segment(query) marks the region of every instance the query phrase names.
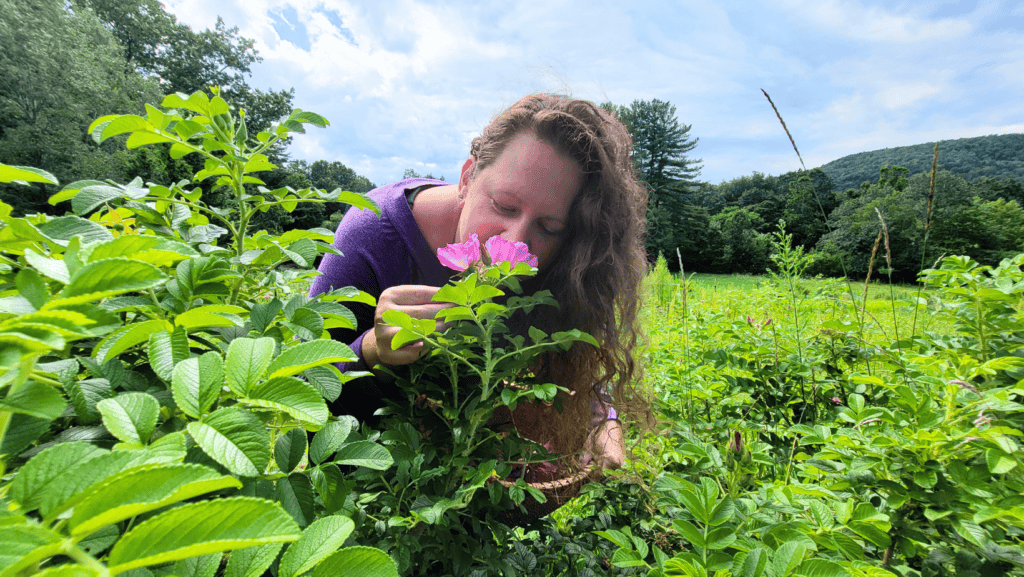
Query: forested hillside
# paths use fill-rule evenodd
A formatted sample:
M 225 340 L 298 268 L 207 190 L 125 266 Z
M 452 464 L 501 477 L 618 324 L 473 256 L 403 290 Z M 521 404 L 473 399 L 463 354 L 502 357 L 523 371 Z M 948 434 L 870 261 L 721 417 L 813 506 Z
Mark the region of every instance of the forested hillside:
M 940 167 L 969 181 L 976 181 L 984 177 L 1024 180 L 1024 134 L 1007 134 L 939 141 L 941 153 Z M 901 166 L 909 169 L 909 175 L 930 171 L 935 141 L 909 146 L 889 148 L 852 154 L 827 163 L 820 167 L 832 180 L 836 189 L 840 191 L 858 187 L 865 182 L 877 182 L 879 168 L 883 166 Z

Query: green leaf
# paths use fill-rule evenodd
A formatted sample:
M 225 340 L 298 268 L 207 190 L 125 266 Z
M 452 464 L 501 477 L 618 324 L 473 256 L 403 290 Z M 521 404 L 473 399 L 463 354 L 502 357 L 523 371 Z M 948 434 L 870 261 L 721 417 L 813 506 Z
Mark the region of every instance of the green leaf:
M 325 426 L 315 433 L 309 449 L 309 456 L 312 463 L 319 464 L 338 450 L 347 438 L 352 430 L 359 425 L 354 417 L 345 415 L 334 421 L 328 422 Z
M 275 444 L 274 456 L 276 464 L 281 471 L 285 473 L 290 473 L 300 464 L 305 456 L 307 448 L 307 433 L 302 429 L 293 429 L 278 438 Z
M 702 533 L 689 521 L 682 519 L 673 519 L 673 527 L 688 541 L 695 547 L 706 548 L 706 542 Z
M 43 527 L 21 524 L 23 525 L 6 525 L 0 526 L 0 541 L 3 545 L 0 549 L 0 568 L 5 576 L 22 574 L 22 570 L 31 567 L 48 558 L 59 554 L 62 549 L 62 536 Z
M 324 326 L 324 319 L 320 314 L 308 308 L 303 307 L 293 312 L 291 320 L 283 324 L 292 330 L 299 338 L 309 341 L 315 340 L 320 338 L 323 332 Z M 333 342 L 326 339 L 324 342 Z
M 357 441 L 343 446 L 338 450 L 333 462 L 337 464 L 365 467 L 376 470 L 385 470 L 393 464 L 394 460 L 386 448 L 371 441 Z
M 991 448 L 986 451 L 986 462 L 992 474 L 1004 474 L 1015 468 L 1017 464 L 1011 455 L 1005 453 L 999 449 Z
M 860 521 L 852 521 L 847 524 L 848 528 L 881 549 L 885 549 L 891 545 L 891 538 L 886 532 L 870 522 Z
M 256 383 L 263 375 L 271 363 L 275 349 L 275 342 L 273 338 L 267 337 L 252 339 L 243 337 L 233 340 L 229 347 L 225 368 L 226 382 L 228 386 L 232 391 L 241 396 L 247 396 L 250 387 Z
M 275 503 L 260 499 L 244 497 L 236 497 L 190 504 L 168 511 L 141 523 L 124 535 L 111 550 L 107 562 L 113 576 L 134 568 L 171 562 L 186 558 L 268 543 L 289 542 L 299 539 L 300 532 L 293 519 Z
M 205 416 L 200 420 L 188 423 L 187 428 L 189 433 L 206 454 L 235 474 L 244 477 L 254 477 L 264 474 L 270 459 L 270 440 L 264 424 L 252 413 L 237 407 L 226 407 Z
M 180 560 L 175 563 L 173 569 L 173 575 L 176 577 L 214 577 L 221 563 L 223 555 L 218 553 L 197 557 L 192 557 Z
M 107 452 L 84 442 L 70 442 L 59 444 L 44 450 L 30 459 L 19 471 L 10 485 L 9 496 L 15 502 L 19 503 L 24 511 L 30 511 L 39 507 L 43 500 L 43 495 L 51 485 L 64 483 L 64 477 L 71 466 L 89 461 Z
M 63 246 L 71 247 L 73 239 L 77 239 L 82 246 L 96 242 L 105 242 L 111 240 L 113 236 L 109 229 L 98 223 L 75 216 L 69 215 L 55 218 L 44 223 L 38 225 L 39 231 Z
M 282 302 L 275 297 L 272 301 L 265 303 L 253 305 L 250 315 L 250 321 L 254 330 L 262 335 L 270 326 L 282 308 Z
M 807 577 L 849 577 L 850 574 L 841 566 L 834 562 L 822 559 L 808 559 L 801 564 L 797 570 L 797 574 Z
M 731 520 L 735 513 L 735 506 L 731 496 L 727 495 L 720 501 L 716 504 L 711 513 L 709 525 L 713 527 L 720 525 Z
M 777 577 L 784 577 L 790 574 L 795 568 L 801 564 L 808 550 L 805 544 L 795 541 L 789 541 L 780 545 L 776 550 L 772 558 L 772 563 Z
M 193 308 L 175 317 L 175 324 L 191 332 L 198 328 L 234 326 L 242 326 L 242 321 L 238 315 L 246 312 L 245 308 L 229 305 L 209 305 Z
M 26 268 L 20 271 L 15 277 L 15 285 L 19 293 L 33 306 L 35 310 L 39 309 L 49 300 L 50 294 L 45 283 L 38 273 L 34 269 Z
M 197 419 L 207 412 L 219 397 L 224 380 L 223 362 L 219 354 L 211 351 L 206 353 L 199 357 L 186 359 L 177 364 L 174 368 L 172 379 L 172 393 L 176 404 L 189 416 Z
M 69 283 L 60 294 L 62 299 L 68 300 L 72 297 L 88 296 L 90 301 L 127 292 L 146 289 L 157 286 L 166 280 L 166 276 L 157 268 L 150 264 L 123 258 L 112 258 L 90 263 L 77 270 L 72 276 Z
M 300 527 L 305 527 L 314 519 L 314 493 L 312 484 L 309 478 L 301 473 L 293 473 L 284 478 L 278 479 L 276 486 L 276 497 L 286 511 L 291 514 Z
M 324 398 L 329 402 L 333 402 L 340 396 L 342 385 L 342 381 L 337 368 L 333 366 L 328 365 L 310 368 L 303 372 L 306 380 L 312 384 L 320 394 Z
M 631 549 L 625 549 L 621 548 L 615 551 L 611 559 L 611 564 L 615 567 L 623 568 L 647 566 L 647 564 L 638 552 Z
M 172 380 L 173 370 L 176 364 L 189 357 L 189 347 L 188 338 L 183 328 L 179 326 L 175 328 L 173 332 L 167 331 L 161 331 L 151 334 L 149 341 L 149 362 L 155 373 L 162 381 L 167 382 Z
M 762 548 L 756 548 L 743 555 L 742 561 L 738 555 L 732 568 L 736 577 L 759 577 L 764 573 L 770 559 L 767 551 Z M 777 577 L 784 577 L 780 575 Z
M 336 552 L 317 565 L 313 572 L 313 577 L 333 577 L 343 575 L 347 577 L 398 577 L 399 573 L 395 562 L 383 551 L 370 547 L 356 546 L 346 548 Z
M 354 524 L 351 519 L 341 516 L 327 516 L 319 519 L 310 524 L 304 531 L 302 537 L 296 542 L 290 545 L 282 557 L 278 572 L 278 577 L 296 577 L 310 570 L 342 546 L 354 529 Z
M 24 383 L 19 389 L 0 400 L 0 410 L 5 410 L 51 421 L 62 415 L 67 404 L 62 395 L 51 386 L 31 380 Z
M 233 551 L 229 559 L 225 573 L 225 577 L 261 577 L 273 563 L 282 547 L 283 543 L 270 543 L 268 544 Z
M 55 259 L 42 256 L 30 249 L 26 249 L 24 255 L 27 262 L 35 269 L 48 278 L 66 284 L 70 281 L 70 273 L 67 267 L 67 263 L 62 259 Z M 40 304 L 34 308 L 37 310 L 44 305 Z
M 329 411 L 323 399 L 313 386 L 306 382 L 294 377 L 277 377 L 257 384 L 251 387 L 245 401 L 249 404 L 285 412 L 311 430 L 316 430 L 323 426 L 329 416 Z
M 283 351 L 267 368 L 268 378 L 296 375 L 310 368 L 326 364 L 342 362 L 352 362 L 358 359 L 349 346 L 333 340 L 316 340 L 302 343 Z
M 17 183 L 21 184 L 34 183 L 44 183 L 58 185 L 58 180 L 51 174 L 47 172 L 36 168 L 21 166 L 8 165 L 0 163 L 0 183 Z
M 988 532 L 981 526 L 973 522 L 958 518 L 953 521 L 953 526 L 957 534 L 971 543 L 979 547 L 984 548 L 991 542 Z
M 121 394 L 116 397 L 100 401 L 96 406 L 102 416 L 103 423 L 109 432 L 123 442 L 141 445 L 147 444 L 155 428 L 159 415 L 160 406 L 157 400 L 151 395 L 144 393 L 131 392 Z
M 172 329 L 166 321 L 157 319 L 136 323 L 132 323 L 121 328 L 106 336 L 93 350 L 92 356 L 100 363 L 116 357 L 122 352 L 132 347 L 149 340 L 151 335 L 159 331 Z
M 243 485 L 232 476 L 222 476 L 212 469 L 197 464 L 154 464 L 135 468 L 117 475 L 90 489 L 76 506 L 69 522 L 71 534 L 77 536 L 91 533 L 105 526 L 210 492 L 229 488 L 239 488 Z
M 61 513 L 75 506 L 88 488 L 128 468 L 146 463 L 151 456 L 147 451 L 121 451 L 113 452 L 102 451 L 86 461 L 73 463 L 64 467 L 61 471 L 63 478 L 60 482 L 51 483 L 41 492 L 39 508 L 46 522 L 50 522 Z
M 736 542 L 737 537 L 734 527 L 719 527 L 709 532 L 706 538 L 707 548 L 714 550 L 722 550 Z

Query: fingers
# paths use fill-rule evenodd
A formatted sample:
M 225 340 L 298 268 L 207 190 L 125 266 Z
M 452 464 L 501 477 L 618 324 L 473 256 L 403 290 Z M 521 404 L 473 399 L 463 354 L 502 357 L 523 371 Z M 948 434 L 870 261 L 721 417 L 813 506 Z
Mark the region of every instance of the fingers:
M 386 289 L 379 298 L 375 316 L 374 335 L 379 361 L 387 365 L 402 365 L 411 363 L 420 358 L 425 351 L 422 341 L 407 345 L 396 350 L 392 348 L 391 343 L 400 329 L 389 325 L 383 319 L 383 314 L 389 310 L 397 310 L 417 319 L 434 319 L 438 312 L 453 305 L 442 303 L 437 303 L 430 301 L 439 288 L 420 285 L 401 285 Z M 438 320 L 437 329 L 442 331 L 446 324 Z

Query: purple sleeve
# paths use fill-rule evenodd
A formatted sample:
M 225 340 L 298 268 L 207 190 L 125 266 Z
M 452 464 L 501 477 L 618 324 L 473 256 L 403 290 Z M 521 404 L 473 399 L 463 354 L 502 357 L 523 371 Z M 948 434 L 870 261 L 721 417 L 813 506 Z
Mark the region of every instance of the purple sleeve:
M 364 242 L 367 236 L 380 235 L 381 224 L 376 214 L 371 211 L 351 209 L 344 217 L 337 231 L 334 245 L 343 255 L 326 254 L 322 260 L 319 269 L 320 274 L 314 279 L 309 292 L 311 296 L 350 286 L 366 292 L 378 298 L 382 290 L 378 272 L 382 263 L 372 250 L 374 243 Z M 362 358 L 362 337 L 372 326 L 376 308 L 360 303 L 344 303 L 356 318 L 356 329 L 330 329 L 331 337 L 350 346 L 357 357 L 358 361 L 347 363 L 338 363 L 338 368 L 343 371 L 353 371 L 368 370 Z

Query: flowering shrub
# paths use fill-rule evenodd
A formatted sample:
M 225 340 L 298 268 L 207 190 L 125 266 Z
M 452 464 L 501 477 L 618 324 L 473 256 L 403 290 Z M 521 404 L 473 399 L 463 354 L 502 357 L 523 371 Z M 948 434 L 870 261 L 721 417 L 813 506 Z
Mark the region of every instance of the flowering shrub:
M 522 506 L 528 495 L 542 503 L 547 497 L 520 479 L 503 483 L 518 466 L 555 459 L 539 444 L 520 438 L 513 430 L 488 426 L 500 406 L 512 410 L 521 402 L 554 402 L 561 387 L 535 379 L 530 370 L 538 354 L 567 349 L 580 340 L 584 346 L 597 345 L 593 337 L 577 330 L 549 334 L 532 327 L 523 334 L 512 334 L 507 320 L 516 312 L 555 304 L 548 291 L 523 296 L 518 278 L 536 275 L 536 259 L 524 245 L 495 237 L 485 243 L 486 253 L 481 255 L 479 239 L 473 234 L 467 242 L 438 249 L 440 262 L 464 273 L 437 292 L 433 300 L 453 305 L 436 315 L 451 326 L 439 334 L 434 319 L 416 319 L 396 310 L 384 312 L 384 321 L 401 328 L 391 344 L 395 349 L 422 339 L 426 356 L 412 365 L 390 369 L 406 399 L 389 407 L 381 439 L 395 458 L 393 467 L 380 474 L 366 474 L 352 492 L 367 520 L 377 520 L 357 529 L 363 542 L 381 544 L 398 560 L 401 571 L 465 574 L 481 559 L 495 559 L 495 544 L 508 541 L 508 512 Z M 476 567 L 474 574 L 486 574 L 486 568 Z

